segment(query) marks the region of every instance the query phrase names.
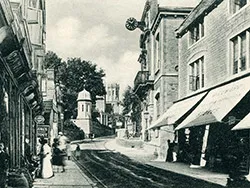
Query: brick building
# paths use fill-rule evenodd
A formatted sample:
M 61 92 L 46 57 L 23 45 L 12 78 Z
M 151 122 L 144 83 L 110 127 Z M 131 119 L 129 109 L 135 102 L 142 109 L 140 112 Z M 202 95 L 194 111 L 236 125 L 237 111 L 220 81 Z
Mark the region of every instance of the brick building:
M 240 130 L 232 131 L 231 129 L 243 119 L 250 111 L 249 105 L 250 103 L 249 83 L 250 79 L 250 61 L 249 57 L 250 53 L 250 42 L 249 38 L 250 20 L 250 5 L 249 1 L 242 1 L 232 0 L 228 1 L 218 0 L 202 0 L 199 4 L 189 15 L 176 31 L 176 34 L 179 39 L 179 64 L 178 68 L 179 76 L 179 100 L 174 103 L 181 106 L 189 104 L 186 113 L 182 117 L 183 121 L 177 122 L 178 139 L 181 153 L 180 160 L 187 161 L 200 166 L 209 165 L 215 169 L 226 170 L 227 166 L 227 155 L 233 147 L 243 148 L 244 152 L 240 166 L 239 171 L 245 174 L 249 173 L 248 159 L 249 153 L 249 131 Z M 185 152 L 189 153 L 184 157 Z M 192 156 L 189 160 L 187 156 Z M 206 161 L 202 160 L 206 157 Z

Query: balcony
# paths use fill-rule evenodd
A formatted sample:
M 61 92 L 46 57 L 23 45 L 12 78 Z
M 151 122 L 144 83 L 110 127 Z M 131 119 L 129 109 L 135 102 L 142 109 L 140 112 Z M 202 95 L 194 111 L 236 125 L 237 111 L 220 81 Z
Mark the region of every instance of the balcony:
M 150 80 L 150 76 L 149 71 L 139 71 L 136 76 L 134 80 L 134 91 L 140 98 L 144 96 L 145 96 L 145 91 L 146 93 L 149 89 L 153 88 L 153 85 L 154 81 L 152 80 Z

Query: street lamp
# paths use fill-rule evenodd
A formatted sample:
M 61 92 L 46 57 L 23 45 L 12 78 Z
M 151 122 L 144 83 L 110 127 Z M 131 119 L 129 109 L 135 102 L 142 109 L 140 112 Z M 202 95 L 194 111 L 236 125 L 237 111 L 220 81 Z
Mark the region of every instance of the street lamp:
M 145 111 L 143 115 L 145 120 L 145 124 L 146 122 L 145 126 L 144 139 L 144 141 L 148 141 L 148 132 L 147 128 L 148 130 L 148 126 L 149 112 L 147 111 Z

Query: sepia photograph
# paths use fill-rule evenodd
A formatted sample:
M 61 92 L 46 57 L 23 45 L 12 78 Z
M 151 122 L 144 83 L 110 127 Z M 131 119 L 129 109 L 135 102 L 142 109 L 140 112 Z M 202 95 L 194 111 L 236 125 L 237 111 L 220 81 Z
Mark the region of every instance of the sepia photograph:
M 250 188 L 250 0 L 0 0 L 0 188 L 189 188 Z

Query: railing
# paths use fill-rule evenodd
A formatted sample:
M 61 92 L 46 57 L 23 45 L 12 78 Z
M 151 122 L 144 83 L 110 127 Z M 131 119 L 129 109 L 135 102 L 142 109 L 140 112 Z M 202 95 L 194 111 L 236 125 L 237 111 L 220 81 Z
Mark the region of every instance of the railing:
M 148 79 L 149 81 L 149 71 L 139 71 L 136 76 L 134 80 L 134 86 L 135 90 L 140 84 L 145 84 Z
M 141 93 L 143 96 L 144 94 L 142 93 L 146 92 L 149 88 L 153 87 L 153 80 L 150 80 L 150 76 L 149 71 L 139 71 L 136 76 L 134 80 L 134 92 L 138 94 Z

